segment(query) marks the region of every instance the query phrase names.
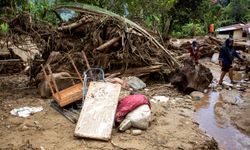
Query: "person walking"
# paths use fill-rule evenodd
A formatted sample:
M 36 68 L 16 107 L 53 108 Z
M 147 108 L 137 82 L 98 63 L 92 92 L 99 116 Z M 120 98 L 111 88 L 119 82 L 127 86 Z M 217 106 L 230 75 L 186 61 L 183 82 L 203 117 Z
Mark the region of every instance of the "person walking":
M 231 81 L 232 85 L 234 83 L 233 78 L 233 70 L 232 65 L 234 58 L 235 57 L 239 59 L 240 61 L 244 61 L 239 55 L 233 48 L 233 39 L 229 38 L 227 38 L 223 46 L 221 47 L 219 55 L 219 65 L 222 67 L 221 72 L 222 70 L 220 77 L 219 84 L 222 85 L 223 80 L 227 72 L 229 73 L 229 77 Z

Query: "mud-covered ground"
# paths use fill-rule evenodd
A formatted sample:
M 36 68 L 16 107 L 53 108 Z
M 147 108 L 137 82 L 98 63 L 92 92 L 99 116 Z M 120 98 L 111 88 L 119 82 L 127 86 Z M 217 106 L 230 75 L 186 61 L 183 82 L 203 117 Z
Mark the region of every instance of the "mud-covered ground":
M 177 92 L 175 88 L 168 84 L 150 83 L 146 90 L 140 91 L 150 98 L 155 95 L 162 95 L 170 98 L 168 102 L 164 103 L 152 103 L 152 120 L 149 128 L 140 135 L 135 136 L 128 132 L 119 133 L 115 127 L 112 132 L 112 140 L 106 142 L 87 139 L 80 139 L 73 136 L 75 125 L 66 119 L 50 106 L 51 99 L 41 99 L 36 88 L 27 88 L 28 78 L 22 75 L 15 75 L 3 76 L 0 76 L 0 133 L 0 149 L 64 149 L 140 149 L 146 149 L 150 150 L 155 149 L 217 149 L 226 149 L 231 147 L 227 136 L 235 136 L 235 132 L 241 138 L 235 143 L 239 143 L 243 140 L 241 147 L 248 149 L 250 145 L 249 141 L 250 131 L 250 121 L 249 117 L 250 111 L 250 82 L 246 82 L 242 85 L 244 91 L 236 89 L 240 87 L 230 88 L 221 88 L 215 87 L 214 91 L 220 95 L 219 101 L 212 101 L 207 98 L 209 95 L 205 95 L 205 101 L 193 101 L 190 96 Z M 44 110 L 27 118 L 19 118 L 11 115 L 10 111 L 15 108 L 23 107 L 24 106 L 42 106 Z M 220 67 L 216 64 L 210 62 L 209 59 L 205 59 L 200 61 L 212 71 L 214 79 L 219 79 L 220 71 Z M 202 119 L 207 126 L 202 126 L 203 122 L 201 122 L 197 119 L 198 111 L 212 106 L 212 114 L 208 115 L 204 115 Z M 210 125 L 215 125 L 214 131 L 210 135 L 209 128 Z M 204 106 L 200 106 L 198 110 L 194 107 L 200 104 Z M 240 75 L 236 71 L 236 77 Z M 228 82 L 228 76 L 224 79 Z M 222 134 L 216 130 L 222 131 Z M 217 139 L 223 139 L 221 140 L 214 141 Z M 211 116 L 214 117 L 211 121 Z
M 248 75 L 246 74 L 242 71 L 234 71 L 234 78 L 236 82 L 236 84 L 234 84 L 232 88 L 228 88 L 224 86 L 222 89 L 218 88 L 217 89 L 221 96 L 221 101 L 220 101 L 222 106 L 221 113 L 223 116 L 221 122 L 226 122 L 232 124 L 242 132 L 247 135 L 250 136 L 250 116 L 249 118 L 250 110 L 250 82 L 248 78 Z M 219 79 L 220 73 L 220 66 L 217 64 L 212 63 L 206 60 L 203 60 L 203 64 L 204 64 L 208 67 L 209 67 L 212 72 L 215 79 Z M 228 75 L 224 79 L 226 82 L 230 82 Z M 239 82 L 242 81 L 244 82 Z
M 51 101 L 50 99 L 41 99 L 37 93 L 37 89 L 29 89 L 25 88 L 25 82 L 27 79 L 21 75 L 13 75 L 11 76 L 1 76 L 0 81 L 1 85 L 0 96 L 0 149 L 44 149 L 49 150 L 58 149 L 62 150 L 75 149 L 149 149 L 147 150 L 157 149 L 217 149 L 217 143 L 203 132 L 199 128 L 199 124 L 197 124 L 193 117 L 194 110 L 193 105 L 194 101 L 190 99 L 190 97 L 177 92 L 174 88 L 166 84 L 154 84 L 148 87 L 147 86 L 148 91 L 142 91 L 149 97 L 155 95 L 164 95 L 171 98 L 167 103 L 152 103 L 152 119 L 150 127 L 140 135 L 135 136 L 128 133 L 120 133 L 114 128 L 112 132 L 112 140 L 107 142 L 85 139 L 79 139 L 73 136 L 75 125 L 70 122 L 52 108 L 49 105 Z M 38 112 L 27 118 L 19 118 L 11 115 L 10 111 L 15 108 L 22 107 L 25 106 L 41 106 L 45 109 L 42 112 Z

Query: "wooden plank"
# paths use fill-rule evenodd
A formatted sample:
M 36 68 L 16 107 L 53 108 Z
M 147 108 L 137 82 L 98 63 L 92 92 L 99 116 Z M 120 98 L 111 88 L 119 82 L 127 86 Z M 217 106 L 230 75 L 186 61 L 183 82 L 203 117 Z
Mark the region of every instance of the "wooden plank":
M 53 98 L 57 101 L 60 106 L 63 107 L 74 102 L 78 100 L 81 100 L 83 96 L 83 84 L 81 83 L 77 83 L 79 84 L 76 84 L 72 86 L 67 88 L 60 91 L 59 90 L 60 96 L 60 98 L 59 98 L 57 93 L 53 94 Z
M 111 134 L 118 101 L 119 93 L 120 95 L 121 85 L 119 84 L 114 84 L 106 82 L 91 82 L 84 102 L 77 125 L 74 132 L 76 136 L 95 139 L 104 140 L 108 140 L 111 138 Z

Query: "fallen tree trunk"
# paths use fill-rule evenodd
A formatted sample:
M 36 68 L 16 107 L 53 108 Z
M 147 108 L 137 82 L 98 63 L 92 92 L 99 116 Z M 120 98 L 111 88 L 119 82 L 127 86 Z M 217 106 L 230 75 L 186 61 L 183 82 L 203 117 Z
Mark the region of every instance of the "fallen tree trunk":
M 184 65 L 185 66 L 181 68 L 176 71 L 170 80 L 173 85 L 179 89 L 177 90 L 183 91 L 183 92 L 188 94 L 192 92 L 193 91 L 198 91 L 202 92 L 208 87 L 211 82 L 213 77 L 211 71 L 207 68 L 205 66 L 201 65 L 195 67 L 191 61 L 187 60 L 185 60 Z

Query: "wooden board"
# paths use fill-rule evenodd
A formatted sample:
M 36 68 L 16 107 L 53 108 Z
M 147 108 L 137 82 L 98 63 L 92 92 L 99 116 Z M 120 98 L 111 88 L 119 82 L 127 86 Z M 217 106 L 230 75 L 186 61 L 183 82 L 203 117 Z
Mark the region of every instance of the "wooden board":
M 112 128 L 114 123 L 114 119 L 116 111 L 118 101 L 119 93 L 120 95 L 121 85 L 119 84 L 114 84 L 107 82 L 91 82 L 89 87 L 87 93 L 77 124 L 76 128 L 75 129 L 75 135 L 81 137 L 97 139 L 102 140 L 109 140 L 111 137 Z
M 72 86 L 62 90 L 62 91 L 59 92 L 60 96 L 60 98 L 58 94 L 59 93 L 55 93 L 53 96 L 53 97 L 58 103 L 61 107 L 63 107 L 74 102 L 82 99 L 83 95 L 83 87 L 82 83 L 77 83 L 79 84 L 76 84 Z

